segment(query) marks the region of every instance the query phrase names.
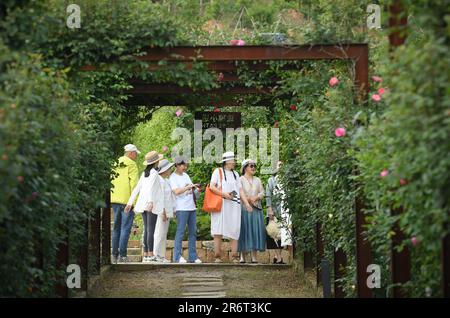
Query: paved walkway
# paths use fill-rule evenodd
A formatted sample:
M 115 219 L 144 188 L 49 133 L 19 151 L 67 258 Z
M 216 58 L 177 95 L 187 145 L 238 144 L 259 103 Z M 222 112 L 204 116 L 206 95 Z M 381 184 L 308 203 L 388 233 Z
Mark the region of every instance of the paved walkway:
M 153 297 L 214 298 L 232 297 L 239 298 L 255 298 L 266 297 L 270 298 L 283 297 L 314 297 L 314 292 L 308 289 L 299 277 L 295 274 L 290 266 L 270 265 L 244 265 L 222 264 L 207 264 L 186 266 L 180 265 L 150 265 L 135 263 L 137 264 L 115 265 L 112 271 L 95 290 L 90 291 L 90 297 Z

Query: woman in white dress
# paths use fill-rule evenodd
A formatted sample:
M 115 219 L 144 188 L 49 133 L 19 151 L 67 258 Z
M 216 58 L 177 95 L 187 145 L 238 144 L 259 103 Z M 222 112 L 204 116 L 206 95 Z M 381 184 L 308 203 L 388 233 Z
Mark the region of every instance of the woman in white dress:
M 239 260 L 237 251 L 240 232 L 241 220 L 241 200 L 248 211 L 252 212 L 252 207 L 249 203 L 242 188 L 239 174 L 234 169 L 236 164 L 233 152 L 225 152 L 222 157 L 222 168 L 215 169 L 212 175 L 210 183 L 210 188 L 213 193 L 222 196 L 222 208 L 220 212 L 215 212 L 211 213 L 211 234 L 214 238 L 215 258 L 215 263 L 222 263 L 222 258 L 221 244 L 223 238 L 230 239 L 232 252 L 232 261 L 239 264 Z

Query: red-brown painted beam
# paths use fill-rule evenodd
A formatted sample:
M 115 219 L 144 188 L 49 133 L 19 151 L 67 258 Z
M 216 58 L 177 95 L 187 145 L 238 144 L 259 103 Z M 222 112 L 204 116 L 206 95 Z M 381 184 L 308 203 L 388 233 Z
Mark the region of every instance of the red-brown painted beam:
M 158 61 L 162 60 L 183 61 L 243 61 L 286 60 L 332 59 L 356 59 L 361 53 L 361 49 L 368 46 L 365 44 L 322 45 L 297 45 L 275 46 L 199 46 L 194 47 L 182 46 L 168 48 L 149 48 L 145 50 L 147 54 L 143 56 L 137 56 L 136 59 L 143 61 Z
M 237 71 L 239 68 L 234 61 L 208 61 L 206 67 L 209 70 L 218 72 Z M 169 68 L 173 68 L 180 64 L 184 65 L 185 69 L 192 70 L 194 63 L 190 61 L 169 61 L 165 64 L 161 65 L 156 62 L 148 62 L 148 70 L 151 71 L 165 70 Z M 271 66 L 266 62 L 259 62 L 251 63 L 251 61 L 247 61 L 245 65 L 249 70 L 254 71 L 258 71 L 270 69 Z M 291 63 L 279 67 L 280 70 L 297 70 L 302 69 L 303 65 L 296 65 Z M 88 71 L 107 70 L 106 64 L 104 68 L 97 66 L 91 65 L 87 65 L 80 68 L 83 71 Z
M 218 94 L 270 94 L 273 89 L 268 87 L 259 88 L 249 87 L 237 86 L 226 88 L 218 88 L 209 90 L 195 91 L 188 87 L 182 87 L 177 85 L 157 84 L 136 84 L 133 88 L 128 91 L 129 94 L 147 94 L 151 95 L 178 94 L 191 94 L 195 93 Z

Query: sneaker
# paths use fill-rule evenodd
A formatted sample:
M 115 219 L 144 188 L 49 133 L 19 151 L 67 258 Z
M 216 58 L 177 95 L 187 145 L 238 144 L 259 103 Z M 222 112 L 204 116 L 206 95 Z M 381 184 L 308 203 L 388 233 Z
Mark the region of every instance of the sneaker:
M 142 261 L 144 263 L 148 263 L 149 261 L 150 263 L 149 258 L 148 256 L 143 256 Z
M 223 262 L 220 258 L 216 258 L 214 262 L 217 263 L 223 263 Z
M 198 257 L 193 263 L 197 264 L 201 264 L 202 262 Z
M 171 262 L 164 257 L 162 257 L 156 256 L 156 261 L 162 263 L 169 263 Z
M 112 264 L 117 264 L 118 262 L 119 257 L 115 255 L 113 255 L 112 258 Z
M 181 256 L 179 260 L 179 263 L 184 264 L 186 264 L 187 263 L 186 259 L 183 259 L 185 258 Z
M 124 257 L 120 257 L 118 261 L 120 263 L 128 263 L 129 261 L 127 257 L 126 256 Z
M 158 261 L 158 258 L 157 257 L 153 255 L 154 256 L 151 256 L 147 257 L 149 263 L 150 262 L 154 262 Z

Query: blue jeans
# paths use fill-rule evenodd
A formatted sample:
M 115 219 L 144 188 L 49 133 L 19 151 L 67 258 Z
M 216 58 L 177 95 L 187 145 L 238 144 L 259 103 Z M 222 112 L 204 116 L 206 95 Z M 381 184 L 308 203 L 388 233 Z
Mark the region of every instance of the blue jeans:
M 112 206 L 114 214 L 114 222 L 112 238 L 112 252 L 113 256 L 117 256 L 126 257 L 127 255 L 127 250 L 128 242 L 134 218 L 134 213 L 132 210 L 127 213 L 124 212 L 125 204 L 117 204 L 113 203 Z
M 174 246 L 173 262 L 179 262 L 182 252 L 182 242 L 186 226 L 187 224 L 188 228 L 189 239 L 188 242 L 189 258 L 188 262 L 193 262 L 197 259 L 196 246 L 196 234 L 197 230 L 196 221 L 196 210 L 187 211 L 179 210 L 181 211 L 176 211 L 177 227 Z

